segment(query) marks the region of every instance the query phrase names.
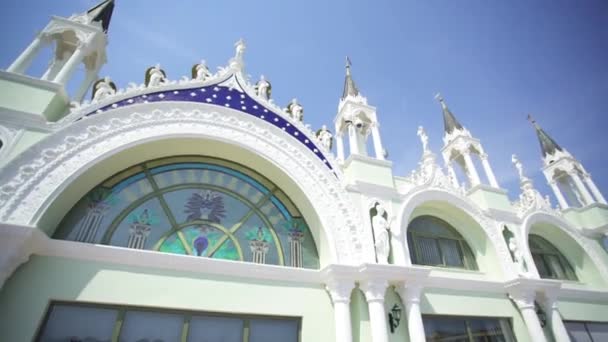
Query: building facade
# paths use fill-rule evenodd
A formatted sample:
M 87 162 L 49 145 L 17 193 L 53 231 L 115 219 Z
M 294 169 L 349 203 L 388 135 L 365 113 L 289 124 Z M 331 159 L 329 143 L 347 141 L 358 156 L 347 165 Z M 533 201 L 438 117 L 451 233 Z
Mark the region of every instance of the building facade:
M 170 81 L 159 64 L 146 69 L 144 84 L 119 89 L 108 77 L 100 78 L 114 1 L 108 0 L 84 13 L 67 18 L 55 17 L 0 76 L 0 339 L 8 341 L 338 341 L 342 342 L 451 341 L 608 341 L 608 253 L 603 242 L 608 232 L 608 204 L 581 163 L 533 121 L 544 162 L 543 171 L 558 202 L 558 210 L 536 190 L 515 154 L 512 159 L 522 188 L 518 200 L 512 203 L 498 181 L 480 141 L 460 123 L 441 96 L 437 95 L 445 124 L 444 145 L 439 156 L 429 149 L 425 129 L 420 127 L 421 154 L 419 166 L 407 176 L 396 175 L 383 147 L 380 129 L 381 116 L 357 88 L 347 62 L 345 82 L 332 132 L 325 126 L 315 131 L 303 122 L 304 109 L 295 99 L 284 109 L 273 103 L 269 80 L 251 81 L 244 72 L 245 42 L 237 41 L 235 56 L 215 74 L 203 63 L 192 66 L 191 77 Z M 27 75 L 28 67 L 42 48 L 54 46 L 54 56 L 44 75 Z M 73 94 L 66 94 L 66 84 L 81 64 L 87 75 Z M 83 99 L 91 88 L 91 100 Z

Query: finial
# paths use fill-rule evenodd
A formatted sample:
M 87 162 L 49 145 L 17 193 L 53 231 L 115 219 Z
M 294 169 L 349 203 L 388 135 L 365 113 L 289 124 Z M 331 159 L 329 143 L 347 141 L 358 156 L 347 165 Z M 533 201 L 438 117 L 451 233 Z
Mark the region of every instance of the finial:
M 426 154 L 429 152 L 428 145 L 428 137 L 423 127 L 424 126 L 419 126 L 417 131 L 417 135 L 419 136 L 422 143 L 423 149 L 423 153 Z
M 352 63 L 349 57 L 347 55 L 346 57 L 346 65 L 345 63 L 346 69 L 346 74 L 349 75 L 350 75 L 350 68 L 352 64 Z
M 515 154 L 512 154 L 512 158 L 511 160 L 518 172 L 518 175 L 522 183 L 523 182 L 527 180 L 527 178 L 524 174 L 523 170 L 523 166 L 521 162 Z
M 527 115 L 527 119 L 535 128 L 539 129 L 539 127 L 536 121 L 532 116 L 533 115 L 529 114 Z
M 442 95 L 438 92 L 435 96 L 434 98 L 440 102 L 443 102 L 444 101 Z

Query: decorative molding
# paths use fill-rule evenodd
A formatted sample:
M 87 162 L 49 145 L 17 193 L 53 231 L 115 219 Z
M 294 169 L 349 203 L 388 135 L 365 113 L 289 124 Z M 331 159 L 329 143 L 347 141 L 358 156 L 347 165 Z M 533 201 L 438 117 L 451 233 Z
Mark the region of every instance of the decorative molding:
M 373 246 L 363 238 L 365 234 L 358 215 L 338 180 L 310 151 L 284 135 L 283 131 L 251 116 L 229 109 L 193 103 L 182 104 L 166 103 L 138 107 L 139 112 L 133 112 L 131 108 L 125 108 L 81 120 L 48 137 L 44 141 L 18 156 L 0 175 L 0 214 L 0 220 L 13 223 L 26 224 L 34 223 L 50 203 L 73 179 L 98 162 L 99 158 L 143 142 L 164 137 L 195 136 L 224 140 L 245 147 L 279 165 L 302 189 L 315 209 L 327 234 L 335 239 L 330 244 L 330 249 L 336 253 L 337 261 L 348 264 L 358 264 L 367 260 L 373 260 Z
M 387 280 L 383 279 L 368 279 L 363 281 L 359 285 L 360 289 L 364 292 L 366 299 L 368 303 L 373 302 L 383 302 L 389 284 Z

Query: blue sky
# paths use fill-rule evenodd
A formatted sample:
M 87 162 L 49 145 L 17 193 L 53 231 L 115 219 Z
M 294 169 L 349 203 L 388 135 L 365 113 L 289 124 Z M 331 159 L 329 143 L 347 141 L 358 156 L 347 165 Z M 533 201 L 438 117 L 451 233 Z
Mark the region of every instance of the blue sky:
M 422 151 L 415 129 L 422 124 L 430 137 L 430 146 L 437 154 L 442 145 L 443 126 L 440 107 L 433 95 L 440 91 L 461 123 L 481 140 L 500 183 L 514 199 L 519 193 L 516 172 L 510 161 L 512 152 L 518 154 L 527 173 L 544 194 L 550 192 L 540 171 L 541 163 L 538 141 L 525 116 L 530 112 L 552 137 L 582 162 L 602 191 L 608 196 L 608 159 L 603 153 L 606 147 L 608 80 L 608 1 L 540 1 L 303 1 L 189 1 L 123 0 L 117 2 L 109 33 L 108 62 L 100 74 L 110 76 L 122 88 L 129 82 L 143 82 L 144 69 L 159 62 L 173 80 L 189 74 L 192 65 L 204 58 L 212 69 L 224 65 L 234 52 L 233 43 L 241 37 L 247 41 L 246 72 L 256 79 L 263 73 L 272 83 L 275 102 L 283 106 L 296 96 L 305 108 L 305 121 L 316 128 L 325 123 L 332 126 L 344 80 L 344 56 L 349 55 L 353 62 L 353 75 L 360 90 L 378 110 L 382 137 L 398 175 L 406 175 L 415 167 Z M 5 68 L 46 24 L 51 15 L 68 16 L 92 6 L 96 1 L 3 0 L 0 17 L 0 67 Z M 42 70 L 45 60 L 40 60 L 34 70 Z

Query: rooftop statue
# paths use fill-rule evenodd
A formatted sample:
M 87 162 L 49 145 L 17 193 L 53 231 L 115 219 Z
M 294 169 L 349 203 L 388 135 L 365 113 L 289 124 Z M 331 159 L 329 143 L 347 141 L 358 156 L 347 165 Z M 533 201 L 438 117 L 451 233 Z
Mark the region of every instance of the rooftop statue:
M 331 151 L 332 145 L 333 136 L 331 132 L 327 129 L 326 125 L 323 125 L 321 129 L 318 130 L 316 134 L 319 141 L 321 145 L 325 150 L 330 151 Z
M 303 108 L 297 101 L 297 99 L 293 98 L 287 108 L 286 112 L 287 111 L 294 120 L 302 122 L 303 118 Z
M 419 126 L 418 128 L 417 135 L 419 136 L 422 143 L 423 149 L 423 153 L 425 153 L 425 154 L 429 152 L 428 143 L 428 136 L 422 126 Z
M 116 86 L 111 80 L 111 79 L 107 76 L 99 80 L 93 85 L 92 98 L 93 101 L 100 101 L 110 96 L 115 94 L 117 90 Z
M 151 67 L 146 70 L 145 79 L 145 83 L 146 87 L 154 87 L 166 83 L 166 73 L 160 68 L 160 64 L 156 64 L 155 66 Z
M 202 60 L 200 63 L 196 64 L 192 67 L 192 79 L 199 81 L 205 81 L 211 74 L 206 64 L 206 60 Z
M 271 96 L 271 90 L 272 88 L 270 82 L 269 82 L 265 79 L 264 75 L 261 75 L 260 79 L 257 83 L 255 87 L 256 93 L 257 95 L 265 100 L 269 100 Z

